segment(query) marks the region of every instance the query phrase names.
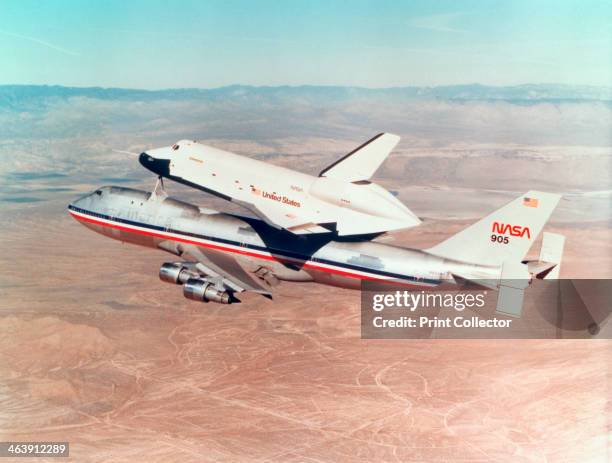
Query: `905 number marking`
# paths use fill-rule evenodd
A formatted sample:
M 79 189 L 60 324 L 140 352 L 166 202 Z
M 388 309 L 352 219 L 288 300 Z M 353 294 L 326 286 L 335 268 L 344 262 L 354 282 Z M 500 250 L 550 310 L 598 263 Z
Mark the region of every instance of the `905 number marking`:
M 509 239 L 507 236 L 492 234 L 491 237 L 491 241 L 494 242 L 502 244 L 507 244 L 509 243 Z

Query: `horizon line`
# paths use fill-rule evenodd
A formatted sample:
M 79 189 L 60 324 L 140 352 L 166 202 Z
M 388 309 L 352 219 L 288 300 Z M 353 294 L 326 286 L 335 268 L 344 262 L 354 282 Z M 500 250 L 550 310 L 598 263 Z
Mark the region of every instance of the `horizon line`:
M 343 85 L 339 84 L 335 85 L 325 84 L 293 84 L 263 85 L 245 84 L 237 83 L 224 85 L 213 87 L 167 87 L 155 89 L 132 87 L 100 86 L 102 85 L 83 86 L 56 84 L 31 84 L 9 83 L 1 83 L 0 87 L 48 87 L 65 88 L 86 90 L 91 89 L 114 90 L 141 91 L 146 92 L 159 92 L 181 90 L 213 91 L 235 87 L 242 88 L 263 89 L 286 88 L 294 89 L 305 88 L 314 88 L 374 90 L 422 89 L 429 89 L 476 86 L 495 89 L 510 88 L 516 88 L 534 86 L 552 87 L 553 86 L 570 88 L 575 87 L 612 90 L 612 85 L 575 84 L 548 82 L 539 82 L 541 83 L 530 82 L 508 85 L 494 85 L 471 82 L 473 83 L 455 84 L 429 85 L 410 85 L 379 87 L 367 87 L 355 85 Z

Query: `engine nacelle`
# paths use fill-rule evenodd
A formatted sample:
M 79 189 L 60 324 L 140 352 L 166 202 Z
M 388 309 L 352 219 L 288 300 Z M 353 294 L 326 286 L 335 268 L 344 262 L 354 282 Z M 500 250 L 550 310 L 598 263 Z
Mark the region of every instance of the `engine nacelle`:
M 180 263 L 164 263 L 160 268 L 159 272 L 159 276 L 160 280 L 170 283 L 178 284 L 182 284 L 186 283 L 189 279 L 198 277 L 198 275 L 191 271 Z
M 233 302 L 233 299 L 227 291 L 218 290 L 212 282 L 199 278 L 189 278 L 183 286 L 183 293 L 186 298 L 201 302 L 208 302 L 210 301 L 225 304 L 229 304 Z

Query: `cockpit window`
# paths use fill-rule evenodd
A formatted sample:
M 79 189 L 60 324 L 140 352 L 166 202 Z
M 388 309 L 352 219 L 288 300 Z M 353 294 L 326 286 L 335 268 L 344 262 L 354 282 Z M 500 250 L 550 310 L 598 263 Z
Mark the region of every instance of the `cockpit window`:
M 172 147 L 172 151 L 173 150 L 175 151 L 179 149 L 179 145 L 178 144 L 174 144 Z
M 96 194 L 101 196 L 102 195 L 102 191 L 100 190 L 96 190 L 95 193 Z

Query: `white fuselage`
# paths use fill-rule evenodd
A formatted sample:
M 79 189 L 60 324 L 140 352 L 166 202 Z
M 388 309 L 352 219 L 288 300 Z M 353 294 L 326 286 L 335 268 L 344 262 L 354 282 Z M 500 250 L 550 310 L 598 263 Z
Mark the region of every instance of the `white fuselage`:
M 196 206 L 168 198 L 156 198 L 147 192 L 119 187 L 105 187 L 76 201 L 68 207 L 71 215 L 86 226 L 113 239 L 166 250 L 165 242 L 181 242 L 234 254 L 247 269 L 254 272 L 263 267 L 271 271 L 279 280 L 296 281 L 314 281 L 325 284 L 358 289 L 362 280 L 377 280 L 427 288 L 453 281 L 453 274 L 468 275 L 476 279 L 495 279 L 499 277 L 499 267 L 487 267 L 444 259 L 421 251 L 367 241 L 340 241 L 320 235 L 294 235 L 284 230 L 278 230 L 256 219 L 202 210 Z

